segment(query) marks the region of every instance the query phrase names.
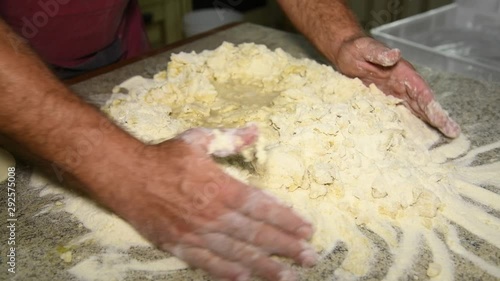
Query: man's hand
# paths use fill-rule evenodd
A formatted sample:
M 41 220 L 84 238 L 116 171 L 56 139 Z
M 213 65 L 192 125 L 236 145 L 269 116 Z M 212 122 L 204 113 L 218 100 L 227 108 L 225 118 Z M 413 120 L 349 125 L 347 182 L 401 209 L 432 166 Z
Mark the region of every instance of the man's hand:
M 399 49 L 390 49 L 374 39 L 369 37 L 359 37 L 344 42 L 340 47 L 338 53 L 335 57 L 335 63 L 338 69 L 343 73 L 351 77 L 358 77 L 367 85 L 373 83 L 385 93 L 394 96 L 403 100 L 406 107 L 410 109 L 415 115 L 431 125 L 437 128 L 444 134 L 449 137 L 454 138 L 460 134 L 460 128 L 458 124 L 449 117 L 447 112 L 442 109 L 440 105 L 434 98 L 433 92 L 422 78 L 415 70 L 410 63 L 402 59 Z
M 311 238 L 314 229 L 310 224 L 272 197 L 225 174 L 215 163 L 207 153 L 212 153 L 224 156 L 238 152 L 255 141 L 257 137 L 257 129 L 252 126 L 242 129 L 221 130 L 199 129 L 192 129 L 171 140 L 158 145 L 148 146 L 129 161 L 135 164 L 136 169 L 133 173 L 114 175 L 113 196 L 106 196 L 100 200 L 132 224 L 137 230 L 161 249 L 169 251 L 189 264 L 205 270 L 215 277 L 226 280 L 247 280 L 254 274 L 269 280 L 295 280 L 295 273 L 287 266 L 270 257 L 275 254 L 293 259 L 297 263 L 304 266 L 313 266 L 317 259 L 317 254 L 305 241 Z M 225 151 L 213 143 L 217 138 L 224 138 L 226 142 L 231 139 L 235 145 L 231 148 Z
M 375 40 L 366 36 L 363 30 L 359 25 L 356 18 L 350 9 L 346 0 L 320 0 L 312 1 L 290 0 L 277 0 L 295 25 L 330 61 L 336 65 L 339 71 L 351 77 L 358 77 L 367 85 L 374 83 L 385 93 L 402 99 L 407 107 L 417 116 L 431 125 L 437 128 L 448 137 L 457 137 L 460 133 L 460 129 L 457 123 L 453 121 L 435 100 L 432 91 L 422 78 L 418 75 L 410 63 L 402 59 L 399 50 L 391 50 Z

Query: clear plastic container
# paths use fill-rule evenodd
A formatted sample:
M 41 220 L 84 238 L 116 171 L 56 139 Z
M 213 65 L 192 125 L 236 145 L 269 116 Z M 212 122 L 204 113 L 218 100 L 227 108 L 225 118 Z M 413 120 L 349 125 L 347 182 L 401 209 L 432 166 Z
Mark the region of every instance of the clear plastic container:
M 392 47 L 401 49 L 404 57 L 415 63 L 427 66 L 439 70 L 457 73 L 483 80 L 500 82 L 500 0 L 471 1 L 463 0 L 458 0 L 458 2 L 414 16 L 375 28 L 371 31 L 373 36 Z

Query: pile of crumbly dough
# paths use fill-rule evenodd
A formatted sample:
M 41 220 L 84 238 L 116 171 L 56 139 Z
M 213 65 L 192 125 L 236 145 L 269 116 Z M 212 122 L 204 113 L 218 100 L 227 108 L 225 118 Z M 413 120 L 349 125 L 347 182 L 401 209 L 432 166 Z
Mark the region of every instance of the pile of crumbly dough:
M 453 240 L 453 229 L 448 220 L 453 220 L 489 242 L 494 242 L 494 233 L 500 226 L 480 232 L 472 229 L 451 213 L 462 212 L 467 207 L 457 191 L 452 186 L 454 166 L 446 162 L 447 157 L 456 157 L 468 149 L 468 141 L 462 136 L 454 143 L 460 147 L 456 151 L 443 149 L 432 152 L 428 149 L 439 139 L 439 135 L 416 118 L 400 104 L 400 100 L 385 95 L 374 86 L 366 87 L 360 80 L 347 78 L 326 65 L 321 65 L 311 60 L 294 58 L 280 49 L 272 51 L 261 45 L 249 44 L 235 45 L 225 43 L 217 49 L 200 53 L 182 53 L 173 55 L 166 71 L 158 73 L 152 80 L 135 77 L 116 87 L 113 96 L 104 108 L 105 112 L 122 127 L 146 143 L 159 143 L 193 127 L 240 127 L 250 122 L 257 124 L 261 134 L 257 146 L 245 155 L 248 163 L 221 163 L 227 172 L 241 180 L 252 184 L 276 196 L 312 222 L 317 230 L 311 242 L 320 252 L 328 253 L 340 242 L 345 243 L 349 251 L 341 267 L 336 271 L 337 277 L 363 276 L 369 271 L 377 249 L 359 228 L 365 228 L 379 236 L 386 242 L 395 259 L 385 278 L 393 280 L 406 275 L 418 253 L 422 241 L 426 241 L 433 254 L 433 262 L 429 265 L 428 276 L 450 281 L 453 277 L 453 265 L 446 246 L 449 242 L 440 240 L 435 232 L 444 233 Z M 474 206 L 478 222 L 489 219 L 486 212 Z M 498 273 L 498 268 L 488 264 L 480 267 L 494 275 Z
M 237 176 L 248 182 L 249 174 L 254 174 L 253 183 L 279 195 L 314 222 L 319 232 L 312 242 L 321 250 L 331 245 L 333 224 L 308 211 L 319 200 L 324 201 L 327 197 L 332 206 L 329 212 L 335 212 L 337 207 L 357 216 L 365 206 L 357 206 L 363 202 L 374 202 L 374 212 L 395 219 L 400 216 L 415 216 L 424 223 L 431 223 L 424 218 L 433 218 L 440 205 L 439 199 L 421 183 L 429 175 L 420 173 L 416 167 L 425 166 L 429 160 L 427 147 L 408 137 L 408 131 L 401 120 L 402 111 L 395 106 L 400 101 L 386 96 L 375 87 L 366 88 L 359 80 L 346 78 L 329 67 L 309 60 L 297 60 L 279 49 L 273 52 L 262 46 L 247 43 L 237 47 L 227 43 L 213 51 L 174 55 L 167 71 L 158 74 L 148 87 L 131 87 L 126 83 L 121 87 L 132 88 L 130 95 L 115 95 L 104 109 L 117 123 L 144 142 L 155 143 L 168 139 L 191 127 L 240 127 L 251 121 L 259 125 L 261 133 L 259 155 L 253 163 L 254 173 L 250 170 L 241 170 Z M 357 223 L 369 222 L 369 217 L 356 216 Z M 130 82 L 148 82 L 140 78 L 133 78 Z

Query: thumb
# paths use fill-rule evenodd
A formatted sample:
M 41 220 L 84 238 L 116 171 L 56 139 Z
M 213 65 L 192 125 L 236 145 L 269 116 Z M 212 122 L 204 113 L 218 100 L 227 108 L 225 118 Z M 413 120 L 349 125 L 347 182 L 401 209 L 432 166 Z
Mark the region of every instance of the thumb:
M 199 147 L 207 154 L 219 157 L 225 157 L 239 153 L 245 148 L 254 144 L 258 138 L 258 127 L 254 124 L 250 124 L 243 128 L 227 129 L 221 128 L 223 129 L 198 128 L 190 129 L 176 137 L 182 140 L 189 144 Z
M 395 65 L 401 58 L 401 53 L 399 49 L 391 49 L 387 47 L 381 43 L 372 38 L 368 38 L 370 39 L 360 48 L 362 50 L 364 59 L 367 61 L 381 66 L 388 67 Z

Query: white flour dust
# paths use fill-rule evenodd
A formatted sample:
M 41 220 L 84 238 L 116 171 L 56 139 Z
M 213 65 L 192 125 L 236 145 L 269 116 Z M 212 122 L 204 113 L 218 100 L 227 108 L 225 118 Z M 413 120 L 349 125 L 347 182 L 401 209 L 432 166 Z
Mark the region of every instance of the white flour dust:
M 264 189 L 295 209 L 315 225 L 316 231 L 311 243 L 325 256 L 341 241 L 348 249 L 347 256 L 332 277 L 338 280 L 356 279 L 367 274 L 376 262 L 377 247 L 360 229 L 368 229 L 385 241 L 393 260 L 385 279 L 394 281 L 407 276 L 425 244 L 432 253 L 426 276 L 433 280 L 453 280 L 455 272 L 451 252 L 461 256 L 491 276 L 500 278 L 500 268 L 462 247 L 455 223 L 495 248 L 500 249 L 500 219 L 490 214 L 479 205 L 500 212 L 500 195 L 480 186 L 485 185 L 500 189 L 499 162 L 475 167 L 470 166 L 476 156 L 500 147 L 500 142 L 470 150 L 466 136 L 430 150 L 440 136 L 408 112 L 397 99 L 386 96 L 373 86 L 367 88 L 357 79 L 349 79 L 328 67 L 307 59 L 296 59 L 279 49 L 272 51 L 263 46 L 252 44 L 233 45 L 226 43 L 212 52 L 174 54 L 166 71 L 158 73 L 153 80 L 136 77 L 117 87 L 113 96 L 103 110 L 122 127 L 146 143 L 158 143 L 193 127 L 240 127 L 251 121 L 259 126 L 261 134 L 251 162 L 235 165 L 221 164 L 231 175 Z M 142 264 L 137 266 L 136 261 L 128 259 L 125 264 L 114 262 L 124 258 L 123 250 L 135 245 L 150 245 L 124 222 L 87 201 L 70 194 L 52 185 L 52 192 L 65 193 L 64 210 L 74 214 L 91 233 L 82 239 L 93 239 L 108 251 L 77 265 L 70 271 L 84 280 L 87 271 L 97 270 L 106 263 L 108 276 L 121 276 L 129 270 L 144 270 L 152 274 L 162 266 Z M 114 232 L 122 234 L 119 241 L 108 239 Z M 122 256 L 105 259 L 109 253 Z M 126 88 L 129 94 L 118 94 Z M 479 204 L 471 204 L 465 197 Z

